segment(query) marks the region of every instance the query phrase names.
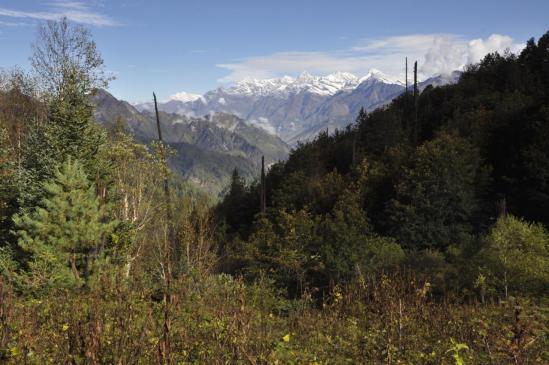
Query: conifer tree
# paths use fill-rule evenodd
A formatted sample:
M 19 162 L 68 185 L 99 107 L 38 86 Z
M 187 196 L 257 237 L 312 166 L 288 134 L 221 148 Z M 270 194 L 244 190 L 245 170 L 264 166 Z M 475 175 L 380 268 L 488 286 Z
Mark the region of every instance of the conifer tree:
M 356 125 L 360 125 L 366 122 L 368 115 L 363 106 L 361 108 L 355 121 Z
M 60 95 L 52 101 L 49 110 L 47 137 L 51 138 L 48 142 L 53 146 L 55 155 L 62 157 L 70 156 L 81 161 L 89 171 L 91 167 L 98 151 L 98 147 L 104 142 L 104 136 L 95 128 L 93 116 L 93 107 L 89 100 L 89 96 L 85 91 L 83 85 L 79 84 L 75 76 L 68 77 L 68 79 Z
M 69 159 L 56 171 L 53 179 L 43 184 L 45 196 L 38 207 L 30 213 L 20 214 L 14 217 L 14 221 L 17 227 L 18 244 L 22 250 L 29 254 L 29 283 L 31 287 L 46 286 L 69 286 L 80 285 L 90 274 L 94 258 L 99 257 L 106 236 L 112 229 L 113 223 L 105 223 L 105 213 L 100 207 L 94 186 L 90 182 L 87 177 L 82 164 L 77 160 Z
M 70 157 L 81 161 L 89 177 L 95 180 L 105 174 L 107 169 L 102 160 L 98 159 L 98 153 L 105 143 L 105 133 L 98 128 L 93 119 L 93 109 L 88 96 L 76 79 L 68 77 L 60 95 L 50 101 L 47 123 L 35 123 L 34 128 L 29 135 L 23 150 L 22 166 L 23 170 L 20 183 L 21 190 L 20 201 L 22 208 L 34 207 L 43 196 L 43 182 L 52 178 L 56 168 Z

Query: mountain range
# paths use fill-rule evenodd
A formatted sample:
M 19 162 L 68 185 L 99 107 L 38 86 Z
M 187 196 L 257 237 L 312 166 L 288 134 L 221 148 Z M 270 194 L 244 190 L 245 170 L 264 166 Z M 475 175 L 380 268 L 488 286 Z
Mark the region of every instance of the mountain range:
M 361 108 L 370 111 L 387 104 L 404 91 L 406 86 L 376 70 L 372 70 L 365 76 L 360 78 L 350 73 L 339 72 L 325 76 L 314 76 L 304 72 L 298 78 L 286 77 L 258 80 L 243 80 L 230 87 L 221 87 L 201 95 L 182 92 L 159 104 L 160 116 L 164 139 L 176 152 L 171 161 L 172 167 L 191 182 L 214 195 L 220 194 L 228 182 L 231 174 L 235 168 L 247 179 L 258 177 L 261 156 L 265 156 L 267 165 L 286 158 L 291 148 L 299 142 L 314 138 L 320 131 L 342 129 L 353 121 Z M 99 90 L 94 97 L 96 120 L 101 123 L 108 123 L 120 118 L 125 120 L 130 131 L 143 143 L 148 143 L 157 138 L 156 120 L 152 102 L 133 105 L 125 101 L 119 100 L 104 90 Z M 450 75 L 433 77 L 418 84 L 420 90 L 429 85 L 437 86 L 457 81 L 461 73 L 455 72 Z
M 290 150 L 289 146 L 277 137 L 266 132 L 264 130 L 248 124 L 234 115 L 219 112 L 215 112 L 199 118 L 171 113 L 161 112 L 159 114 L 164 140 L 175 152 L 170 162 L 172 167 L 191 182 L 211 194 L 218 195 L 228 184 L 232 171 L 236 168 L 243 177 L 250 179 L 256 177 L 260 172 L 261 156 L 265 156 L 265 160 L 268 165 L 286 158 Z M 104 90 L 98 90 L 93 99 L 95 106 L 95 119 L 102 124 L 111 123 L 120 117 L 125 122 L 129 131 L 142 143 L 149 143 L 157 138 L 156 116 L 150 111 L 139 111 L 126 101 L 119 100 Z
M 299 141 L 304 141 L 313 137 L 323 130 L 332 131 L 337 128 L 341 129 L 353 121 L 361 108 L 370 111 L 386 104 L 405 90 L 405 84 L 388 76 L 373 68 L 365 77 L 358 77 L 350 73 L 338 72 L 324 76 L 314 76 L 305 72 L 295 78 L 287 76 L 270 79 L 245 79 L 229 87 L 220 87 L 201 95 L 182 92 L 159 104 L 159 111 L 192 117 L 197 117 L 217 112 L 233 114 L 249 124 L 263 129 L 269 133 L 277 136 L 293 147 Z M 419 83 L 420 90 L 431 84 L 436 86 L 457 81 L 461 73 L 455 72 L 446 76 L 439 75 Z M 143 111 L 152 111 L 152 102 L 135 104 L 136 109 Z

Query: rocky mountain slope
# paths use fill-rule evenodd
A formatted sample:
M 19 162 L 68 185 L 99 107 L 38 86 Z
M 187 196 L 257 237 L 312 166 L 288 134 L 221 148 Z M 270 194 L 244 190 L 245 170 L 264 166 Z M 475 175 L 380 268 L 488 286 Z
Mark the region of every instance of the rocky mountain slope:
M 236 116 L 224 113 L 214 112 L 201 118 L 191 117 L 172 113 L 160 112 L 161 127 L 165 141 L 177 152 L 171 162 L 172 166 L 191 181 L 210 193 L 217 194 L 225 187 L 233 170 L 237 168 L 242 175 L 248 178 L 256 177 L 259 173 L 261 157 L 264 154 L 267 164 L 285 159 L 289 151 L 289 147 L 277 137 L 246 123 Z M 148 143 L 157 138 L 156 120 L 154 114 L 147 110 L 139 111 L 130 104 L 117 99 L 104 90 L 99 90 L 94 97 L 96 108 L 95 116 L 99 123 L 109 123 L 119 118 L 124 119 L 129 129 L 142 143 Z

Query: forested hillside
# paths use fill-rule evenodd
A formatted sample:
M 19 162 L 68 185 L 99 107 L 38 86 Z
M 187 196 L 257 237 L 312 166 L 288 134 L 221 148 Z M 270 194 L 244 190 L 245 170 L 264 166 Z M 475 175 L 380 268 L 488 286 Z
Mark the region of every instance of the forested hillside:
M 41 25 L 31 58 L 33 71 L 29 74 L 17 69 L 1 73 L 0 93 L 0 362 L 10 364 L 541 364 L 549 363 L 548 290 L 549 268 L 549 33 L 529 42 L 520 55 L 491 53 L 479 64 L 469 66 L 455 85 L 411 89 L 384 108 L 359 114 L 355 124 L 332 135 L 320 134 L 314 141 L 298 145 L 286 160 L 257 173 L 257 182 L 247 183 L 236 168 L 224 199 L 214 205 L 209 197 L 193 189 L 167 162 L 173 154 L 189 153 L 189 148 L 169 148 L 173 131 L 182 131 L 179 140 L 188 144 L 185 128 L 164 130 L 166 140 L 142 144 L 120 118 L 98 124 L 92 98 L 109 83 L 102 59 L 89 30 L 62 19 Z
M 497 297 L 509 286 L 522 293 L 543 294 L 547 289 L 548 260 L 547 242 L 524 238 L 524 246 L 513 241 L 519 237 L 504 237 L 518 227 L 524 235 L 542 233 L 549 224 L 549 165 L 549 33 L 536 42 L 530 40 L 521 55 L 490 54 L 479 64 L 469 66 L 455 85 L 428 87 L 421 93 L 411 90 L 386 107 L 368 114 L 362 111 L 353 125 L 332 135 L 322 134 L 313 142 L 299 145 L 287 160 L 272 167 L 266 177 L 267 211 L 260 216 L 260 183 L 246 187 L 236 178 L 229 195 L 217 208 L 218 218 L 227 224 L 224 234 L 233 243 L 226 245 L 226 264 L 244 274 L 272 270 L 293 284 L 294 294 L 298 286 L 327 288 L 332 283 L 351 279 L 360 271 L 404 265 L 419 271 L 435 271 L 437 282 L 433 289 L 439 291 L 451 290 L 465 297 L 473 295 L 475 279 L 484 275 L 491 292 Z M 518 272 L 506 278 L 509 268 L 499 255 L 513 247 L 513 264 L 526 269 L 540 260 L 534 272 Z M 303 275 L 304 283 L 296 283 L 297 276 L 283 264 L 291 265 Z M 287 232 L 294 230 L 298 236 L 295 247 L 288 241 Z M 295 261 L 287 261 L 287 250 L 295 250 Z

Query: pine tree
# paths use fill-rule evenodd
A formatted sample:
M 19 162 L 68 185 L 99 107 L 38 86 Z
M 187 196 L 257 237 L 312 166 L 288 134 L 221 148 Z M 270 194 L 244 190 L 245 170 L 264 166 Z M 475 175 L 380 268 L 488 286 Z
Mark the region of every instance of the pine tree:
M 363 106 L 361 108 L 355 121 L 356 124 L 360 126 L 362 124 L 366 122 L 368 115 Z
M 17 227 L 18 243 L 21 249 L 29 254 L 29 283 L 31 287 L 46 286 L 70 286 L 79 285 L 90 276 L 93 261 L 101 252 L 105 237 L 112 229 L 113 223 L 105 223 L 105 215 L 99 204 L 94 187 L 88 180 L 82 164 L 77 160 L 69 158 L 55 174 L 53 179 L 43 184 L 45 197 L 37 208 L 30 213 L 15 216 L 14 221 Z
M 19 184 L 21 188 L 20 203 L 23 208 L 35 207 L 43 196 L 43 182 L 52 178 L 56 168 L 70 157 L 81 161 L 87 174 L 97 182 L 108 170 L 102 160 L 97 157 L 106 140 L 104 131 L 100 130 L 93 119 L 93 108 L 86 93 L 82 86 L 78 84 L 76 77 L 69 77 L 60 94 L 50 101 L 48 116 L 46 123 L 35 123 L 23 149 L 22 170 Z
M 250 190 L 236 168 L 232 172 L 231 180 L 228 191 L 225 196 L 223 201 L 216 208 L 217 214 L 228 226 L 231 232 L 239 231 L 245 223 L 251 221 L 253 217 L 258 211 L 259 205 L 256 199 L 258 197 L 253 195 L 254 203 L 253 207 L 248 199 Z
M 56 155 L 63 157 L 71 156 L 76 159 L 80 160 L 88 170 L 90 170 L 99 147 L 104 141 L 104 137 L 95 127 L 93 116 L 93 107 L 82 85 L 78 83 L 76 77 L 70 77 L 64 87 L 59 97 L 53 100 L 49 108 L 48 129 L 50 141 L 49 141 L 55 150 Z
M 231 176 L 231 181 L 230 188 L 228 196 L 235 199 L 240 198 L 244 195 L 245 191 L 245 183 L 243 179 L 238 172 L 239 171 L 235 168 Z

